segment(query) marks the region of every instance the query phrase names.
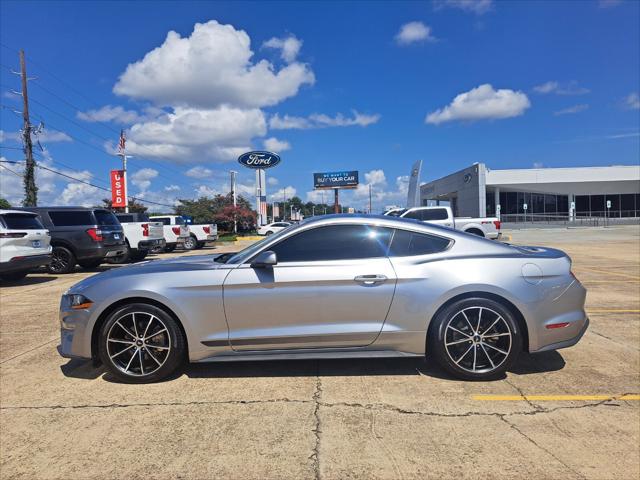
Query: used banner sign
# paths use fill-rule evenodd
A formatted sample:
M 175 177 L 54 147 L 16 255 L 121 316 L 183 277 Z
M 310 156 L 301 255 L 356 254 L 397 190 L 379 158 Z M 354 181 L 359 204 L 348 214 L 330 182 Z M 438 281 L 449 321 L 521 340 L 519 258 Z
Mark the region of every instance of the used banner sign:
M 320 189 L 355 188 L 359 185 L 358 171 L 343 171 L 337 172 L 314 173 L 314 189 Z
M 111 180 L 112 202 L 112 207 L 117 208 L 123 208 L 127 206 L 127 202 L 124 181 L 124 170 L 111 170 Z

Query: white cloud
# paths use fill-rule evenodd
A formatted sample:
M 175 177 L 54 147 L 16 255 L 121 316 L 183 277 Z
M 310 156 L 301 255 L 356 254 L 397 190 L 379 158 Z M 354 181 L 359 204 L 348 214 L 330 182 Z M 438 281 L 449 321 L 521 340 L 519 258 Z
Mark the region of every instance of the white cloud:
M 279 180 L 275 177 L 271 176 L 268 176 L 267 179 L 267 184 L 270 186 L 275 186 L 279 184 Z
M 632 110 L 636 110 L 640 109 L 640 96 L 637 92 L 633 92 L 624 98 L 623 102 L 624 108 Z
M 419 21 L 412 21 L 401 26 L 400 30 L 395 37 L 396 42 L 401 45 L 409 45 L 409 44 L 427 41 L 436 41 L 435 37 L 432 36 L 430 27 Z
M 334 127 L 339 127 L 358 126 L 365 127 L 369 125 L 377 123 L 382 116 L 379 114 L 362 114 L 353 109 L 351 117 L 345 117 L 341 112 L 333 117 L 323 114 L 314 113 L 306 117 L 300 117 L 285 115 L 282 117 L 278 114 L 273 115 L 269 121 L 269 127 L 274 130 L 283 129 L 308 129 Z
M 204 24 L 196 23 L 191 36 L 183 38 L 176 31 L 170 31 L 162 45 L 147 53 L 143 59 L 129 65 L 119 78 L 113 90 L 118 95 L 151 100 L 159 105 L 186 106 L 211 109 L 225 105 L 248 108 L 271 106 L 297 94 L 301 86 L 315 83 L 314 74 L 306 64 L 293 62 L 278 70 L 265 59 L 253 64 L 249 35 L 242 30 L 237 30 L 231 25 L 224 25 L 212 20 Z
M 274 137 L 271 137 L 264 140 L 263 145 L 266 150 L 277 153 L 283 152 L 291 149 L 291 145 L 288 141 L 280 140 Z
M 129 131 L 127 143 L 127 151 L 141 156 L 172 160 L 181 163 L 196 163 L 206 159 L 221 161 L 233 160 L 250 148 L 252 137 L 266 135 L 267 127 L 263 112 L 258 109 L 242 109 L 224 106 L 213 109 L 197 109 L 182 107 L 176 107 L 173 112 L 164 114 L 154 120 L 133 125 Z
M 290 63 L 296 59 L 302 46 L 302 41 L 298 39 L 293 35 L 286 38 L 278 38 L 274 37 L 263 43 L 263 47 L 277 49 L 281 50 L 281 57 L 285 62 Z
M 545 94 L 553 93 L 559 95 L 583 95 L 590 92 L 588 88 L 578 86 L 577 81 L 572 81 L 565 84 L 561 84 L 556 81 L 548 81 L 544 83 L 533 87 L 533 89 L 536 93 Z
M 136 186 L 142 191 L 146 191 L 151 184 L 151 180 L 158 176 L 158 171 L 154 169 L 150 168 L 143 168 L 128 176 L 128 178 L 132 184 Z
M 493 9 L 493 0 L 434 0 L 434 10 L 440 10 L 446 8 L 455 8 L 470 13 L 481 15 L 488 12 Z
M 214 174 L 213 170 L 202 166 L 196 166 L 191 168 L 185 172 L 186 176 L 194 178 L 211 178 Z
M 164 191 L 169 192 L 174 192 L 179 191 L 182 189 L 177 185 L 172 184 L 164 187 Z
M 41 144 L 63 142 L 73 142 L 72 138 L 64 132 L 56 130 L 48 130 L 44 129 L 39 133 L 33 132 L 32 139 L 34 143 L 39 140 Z M 21 143 L 22 139 L 22 135 L 21 132 L 5 132 L 0 130 L 0 141 L 6 141 L 5 140 Z
M 135 110 L 127 110 L 120 106 L 105 105 L 99 109 L 93 109 L 83 112 L 78 111 L 76 114 L 77 118 L 89 122 L 114 122 L 124 124 L 130 124 L 144 119 Z
M 541 162 L 534 162 L 533 164 L 533 168 L 538 169 L 545 167 L 543 166 L 545 165 Z
M 588 109 L 590 105 L 586 104 L 579 104 L 554 112 L 554 115 L 559 116 L 561 115 L 574 114 L 582 112 Z
M 270 202 L 278 201 L 282 201 L 286 194 L 286 199 L 290 199 L 294 196 L 296 196 L 297 192 L 296 188 L 290 185 L 276 191 L 268 196 Z
M 530 105 L 529 99 L 523 92 L 506 89 L 494 90 L 490 84 L 483 84 L 469 91 L 457 95 L 449 105 L 428 114 L 425 120 L 426 123 L 437 125 L 444 122 L 459 120 L 473 121 L 487 119 L 503 119 L 522 115 Z

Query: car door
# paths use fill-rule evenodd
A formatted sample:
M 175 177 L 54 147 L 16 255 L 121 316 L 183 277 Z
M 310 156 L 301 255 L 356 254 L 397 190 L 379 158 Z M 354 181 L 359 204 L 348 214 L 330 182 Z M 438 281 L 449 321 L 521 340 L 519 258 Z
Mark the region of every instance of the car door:
M 234 350 L 253 350 L 350 347 L 369 345 L 376 339 L 382 328 L 394 295 L 396 276 L 386 252 L 393 230 L 363 225 L 343 225 L 318 226 L 296 233 L 267 248 L 276 253 L 279 262 L 273 267 L 252 267 L 250 260 L 230 272 L 225 281 L 223 290 L 225 311 L 228 323 L 230 344 Z

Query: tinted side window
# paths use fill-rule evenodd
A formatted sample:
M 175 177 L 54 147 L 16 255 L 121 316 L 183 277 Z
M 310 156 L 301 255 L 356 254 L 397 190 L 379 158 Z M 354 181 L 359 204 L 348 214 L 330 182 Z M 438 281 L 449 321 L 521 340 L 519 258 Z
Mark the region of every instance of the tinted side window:
M 162 222 L 164 226 L 165 225 L 170 225 L 170 219 L 165 217 L 156 217 L 158 218 L 153 218 L 150 220 L 157 222 Z
M 133 215 L 123 214 L 118 214 L 116 216 L 120 222 L 125 223 L 129 223 L 134 222 L 134 218 Z
M 52 222 L 56 226 L 76 226 L 93 225 L 94 221 L 90 211 L 79 211 L 68 210 L 64 211 L 50 211 L 49 216 Z
M 438 209 L 431 209 L 422 211 L 422 220 L 424 221 L 443 220 L 447 220 L 448 218 L 447 210 L 442 208 Z
M 33 230 L 44 229 L 44 227 L 40 221 L 37 216 L 25 214 L 12 213 L 8 213 L 1 216 L 3 224 L 9 229 L 14 229 Z
M 117 218 L 112 212 L 104 210 L 97 210 L 94 212 L 97 222 L 97 224 L 101 226 L 116 226 L 120 224 Z
M 446 249 L 450 243 L 449 239 L 426 234 L 411 232 L 403 230 L 396 230 L 389 250 L 389 256 L 411 256 L 428 254 L 440 252 Z
M 422 220 L 422 218 L 421 211 L 417 210 L 413 211 L 412 211 L 406 214 L 403 218 L 407 218 L 411 219 Z
M 386 228 L 372 227 L 364 225 L 334 225 L 307 230 L 285 240 L 271 248 L 277 255 L 278 262 L 318 261 L 385 257 L 392 231 Z

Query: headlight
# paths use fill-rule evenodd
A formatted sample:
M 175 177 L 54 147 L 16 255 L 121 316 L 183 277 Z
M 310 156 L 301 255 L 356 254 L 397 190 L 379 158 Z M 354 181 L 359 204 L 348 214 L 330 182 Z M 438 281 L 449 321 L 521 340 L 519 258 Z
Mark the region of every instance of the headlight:
M 94 303 L 83 295 L 79 294 L 65 294 L 66 300 L 66 304 L 72 309 L 85 309 L 89 308 Z

